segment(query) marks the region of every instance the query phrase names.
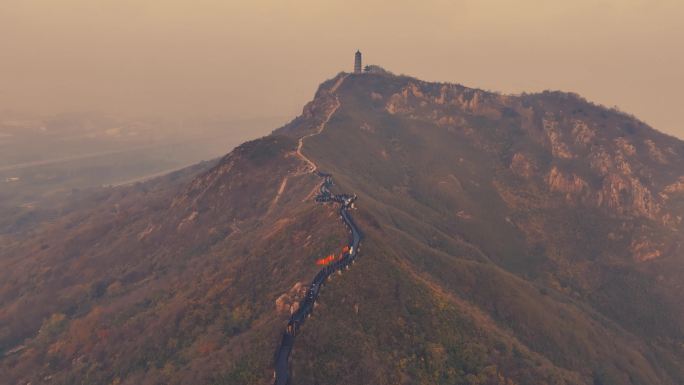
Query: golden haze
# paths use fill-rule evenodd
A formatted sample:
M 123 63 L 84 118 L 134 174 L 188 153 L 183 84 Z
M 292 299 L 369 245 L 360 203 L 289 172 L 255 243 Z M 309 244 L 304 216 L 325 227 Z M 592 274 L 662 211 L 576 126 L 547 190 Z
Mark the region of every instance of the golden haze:
M 684 2 L 677 0 L 529 0 L 507 1 L 478 0 L 376 1 L 346 0 L 186 0 L 7 0 L 0 2 L 0 109 L 47 113 L 66 111 L 96 110 L 114 114 L 183 116 L 208 115 L 235 118 L 262 116 L 294 116 L 311 96 L 317 84 L 339 71 L 351 69 L 355 49 L 363 50 L 366 63 L 380 64 L 393 71 L 431 80 L 458 82 L 465 85 L 511 93 L 557 89 L 577 92 L 593 101 L 622 108 L 667 133 L 684 137 L 681 113 L 684 59 Z

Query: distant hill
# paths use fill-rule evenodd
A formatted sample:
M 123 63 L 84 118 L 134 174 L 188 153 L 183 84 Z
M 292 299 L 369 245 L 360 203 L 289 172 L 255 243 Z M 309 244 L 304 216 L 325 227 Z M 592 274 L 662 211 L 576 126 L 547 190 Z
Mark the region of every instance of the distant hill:
M 218 158 L 248 138 L 268 133 L 276 123 L 286 120 L 272 118 L 231 121 L 208 119 L 186 119 L 179 122 L 154 119 L 113 118 L 94 113 L 79 113 L 42 117 L 29 117 L 0 111 L 0 237 L 24 236 L 37 224 L 58 215 L 60 210 L 56 209 L 68 196 L 81 195 L 79 191 L 105 186 L 131 184 L 169 173 L 207 159 Z
M 313 317 L 303 326 L 292 356 L 292 384 L 684 384 L 684 266 L 684 142 L 661 133 L 626 114 L 589 103 L 577 95 L 558 92 L 513 96 L 384 73 L 341 74 L 323 83 L 300 117 L 268 136 L 239 146 L 210 169 L 198 169 L 128 187 L 119 187 L 84 198 L 84 207 L 39 228 L 34 236 L 0 247 L 0 366 L 9 384 L 43 383 L 154 384 L 270 384 L 274 351 L 292 307 L 318 268 L 314 262 L 344 246 L 347 234 L 333 207 L 312 201 L 320 180 L 311 173 L 297 151 L 335 178 L 338 190 L 359 194 L 354 217 L 366 235 L 357 264 L 323 289 Z

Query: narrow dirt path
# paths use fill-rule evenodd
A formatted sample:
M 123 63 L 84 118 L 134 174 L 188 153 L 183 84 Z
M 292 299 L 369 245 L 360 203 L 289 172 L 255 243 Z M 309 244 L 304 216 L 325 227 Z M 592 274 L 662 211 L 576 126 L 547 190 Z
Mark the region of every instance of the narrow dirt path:
M 298 142 L 298 146 L 296 152 L 297 156 L 304 160 L 308 164 L 310 168 L 309 172 L 315 172 L 317 169 L 317 165 L 310 159 L 303 154 L 302 151 L 305 139 L 322 133 L 328 123 L 340 106 L 339 98 L 335 94 L 335 106 L 330 110 L 328 114 L 324 120 L 319 126 L 315 132 L 311 133 L 300 138 Z M 344 75 L 338 79 L 329 92 L 333 95 L 349 75 Z
M 308 167 L 304 173 L 312 173 L 316 171 L 318 167 L 311 159 L 304 155 L 302 151 L 304 143 L 304 139 L 322 133 L 328 123 L 332 117 L 337 111 L 340 106 L 339 98 L 335 94 L 335 105 L 328 113 L 324 120 L 314 132 L 299 138 L 297 148 L 295 153 L 302 160 L 307 163 Z M 275 207 L 286 187 L 290 176 L 288 175 L 283 178 L 279 189 L 276 195 L 272 201 L 266 215 L 270 214 Z M 348 76 L 348 74 L 340 77 L 330 89 L 329 93 L 334 94 Z
M 290 355 L 294 345 L 294 340 L 304 322 L 311 314 L 322 286 L 334 272 L 340 272 L 350 266 L 357 257 L 362 236 L 349 211 L 356 199 L 356 195 L 342 194 L 332 194 L 329 189 L 333 183 L 331 175 L 317 172 L 318 166 L 302 152 L 305 139 L 321 133 L 340 106 L 339 98 L 335 95 L 335 105 L 328 113 L 325 119 L 314 132 L 299 138 L 296 155 L 308 164 L 306 172 L 314 173 L 323 178 L 323 182 L 318 189 L 318 195 L 314 189 L 310 195 L 316 194 L 315 201 L 320 202 L 335 202 L 340 204 L 339 212 L 344 223 L 351 232 L 351 237 L 347 248 L 348 252 L 342 255 L 340 259 L 334 261 L 320 270 L 314 278 L 308 288 L 305 297 L 300 303 L 297 311 L 291 315 L 286 329 L 283 333 L 281 341 L 276 351 L 274 367 L 274 385 L 290 385 L 289 365 Z M 281 183 L 278 193 L 272 202 L 271 207 L 275 205 L 287 185 L 288 177 L 285 177 Z M 338 79 L 329 92 L 334 94 L 348 75 L 344 75 Z

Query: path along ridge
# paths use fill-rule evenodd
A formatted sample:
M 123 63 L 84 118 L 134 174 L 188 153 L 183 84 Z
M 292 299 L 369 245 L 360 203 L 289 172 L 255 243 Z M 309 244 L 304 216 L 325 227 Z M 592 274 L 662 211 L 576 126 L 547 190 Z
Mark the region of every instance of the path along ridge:
M 304 298 L 300 301 L 298 309 L 290 316 L 287 326 L 282 335 L 281 341 L 275 352 L 274 377 L 274 385 L 290 385 L 289 362 L 295 339 L 306 319 L 312 315 L 315 302 L 318 298 L 321 288 L 333 274 L 349 268 L 355 261 L 358 255 L 362 234 L 356 225 L 350 213 L 356 199 L 356 195 L 344 194 L 334 194 L 329 190 L 333 183 L 332 175 L 318 171 L 317 165 L 302 153 L 304 139 L 321 133 L 340 105 L 339 98 L 335 94 L 335 105 L 328 114 L 316 131 L 300 138 L 296 153 L 302 159 L 309 165 L 309 172 L 315 173 L 323 179 L 315 200 L 322 203 L 331 202 L 340 204 L 339 212 L 340 216 L 350 232 L 350 237 L 347 251 L 338 259 L 321 269 L 316 275 L 308 287 Z M 334 94 L 348 75 L 341 76 L 329 91 Z M 280 186 L 284 186 L 287 182 L 286 178 Z

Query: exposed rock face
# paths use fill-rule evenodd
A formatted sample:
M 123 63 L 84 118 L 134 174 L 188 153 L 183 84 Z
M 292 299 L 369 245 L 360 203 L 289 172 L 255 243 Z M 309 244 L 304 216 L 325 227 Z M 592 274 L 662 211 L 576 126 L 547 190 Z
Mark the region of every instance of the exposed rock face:
M 603 146 L 595 146 L 597 147 L 589 156 L 590 167 L 595 171 L 598 175 L 603 176 L 607 175 L 615 166 L 614 165 L 613 159 L 608 153 Z
M 517 175 L 528 179 L 535 175 L 537 170 L 537 166 L 525 155 L 522 153 L 516 153 L 513 157 L 510 165 L 510 169 Z
M 296 282 L 292 288 L 285 293 L 278 297 L 275 302 L 275 307 L 277 312 L 291 314 L 295 312 L 298 308 L 300 302 L 306 293 L 306 286 L 301 282 Z
M 487 94 L 479 90 L 474 90 L 456 85 L 443 85 L 436 89 L 433 84 L 411 81 L 398 92 L 389 96 L 385 110 L 391 114 L 400 114 L 416 116 L 429 106 L 439 108 L 431 110 L 431 119 L 442 119 L 453 113 L 454 107 L 467 112 L 485 116 L 499 117 L 501 111 L 488 103 L 493 101 L 501 105 L 506 98 L 497 95 Z
M 590 144 L 595 137 L 596 133 L 595 129 L 589 127 L 587 123 L 581 120 L 573 120 L 572 136 L 573 136 L 576 144 L 586 145 Z
M 639 180 L 633 177 L 624 176 L 616 174 L 609 174 L 603 181 L 602 189 L 598 192 L 598 205 L 607 207 L 613 210 L 619 214 L 629 213 L 633 213 L 654 219 L 660 210 L 660 206 L 655 200 L 650 190 L 643 185 Z
M 643 262 L 651 260 L 661 256 L 661 251 L 653 243 L 646 239 L 643 238 L 639 240 L 634 240 L 631 245 L 632 254 L 635 259 L 640 262 Z
M 588 183 L 584 179 L 573 173 L 568 174 L 561 172 L 555 165 L 549 172 L 546 178 L 548 186 L 551 191 L 564 193 L 567 201 L 572 202 L 580 199 L 587 204 L 605 208 L 619 215 L 627 214 L 641 216 L 655 220 L 660 210 L 660 205 L 650 190 L 646 187 L 635 177 L 617 173 L 610 173 L 603 178 L 601 188 L 597 191 L 592 193 Z
M 572 201 L 574 197 L 578 196 L 583 193 L 588 189 L 588 184 L 580 177 L 574 174 L 567 175 L 561 172 L 555 165 L 550 171 L 547 177 L 547 182 L 551 191 L 561 192 L 566 194 L 566 199 Z
M 664 193 L 666 198 L 673 194 L 682 193 L 684 192 L 684 176 L 681 176 L 676 182 L 669 185 L 663 190 Z
M 558 122 L 552 118 L 549 119 L 544 118 L 542 121 L 544 130 L 547 134 L 550 144 L 553 156 L 559 158 L 566 159 L 570 159 L 574 157 L 574 156 L 570 151 L 567 145 L 563 141 L 561 132 L 558 127 Z
M 517 151 L 512 154 L 508 169 L 517 176 L 530 180 L 537 177 L 544 181 L 550 191 L 564 194 L 565 200 L 607 210 L 616 215 L 631 215 L 655 220 L 668 213 L 661 213 L 663 199 L 674 186 L 665 191 L 665 185 L 656 185 L 646 162 L 668 163 L 668 157 L 676 153 L 673 148 L 657 144 L 655 139 L 638 140 L 632 133 L 636 128 L 645 126 L 624 115 L 607 116 L 605 112 L 589 114 L 588 110 L 597 111 L 597 106 L 590 106 L 577 95 L 557 93 L 544 94 L 548 99 L 543 101 L 540 97 L 519 98 L 469 89 L 459 85 L 427 83 L 407 78 L 401 87 L 384 93 L 372 90 L 371 99 L 377 102 L 385 101 L 384 110 L 389 114 L 422 121 L 430 121 L 451 131 L 463 133 L 485 151 L 494 152 L 499 151 L 485 135 L 483 128 L 475 127 L 472 117 L 481 117 L 498 121 L 508 118 L 513 120 L 531 140 L 546 148 L 550 156 L 550 161 L 540 158 L 540 154 Z M 559 163 L 573 162 L 573 166 L 558 168 Z M 574 167 L 584 172 L 560 172 Z
M 320 182 L 296 151 L 300 150 L 323 171 L 334 173 L 342 191 L 356 191 L 362 204 L 355 215 L 365 235 L 361 257 L 352 269 L 326 285 L 318 307 L 299 337 L 292 365 L 298 383 L 363 384 L 463 383 L 496 384 L 634 384 L 675 385 L 684 384 L 684 285 L 684 142 L 665 136 L 629 116 L 589 103 L 575 95 L 557 92 L 508 96 L 464 87 L 384 74 L 342 74 L 322 84 L 302 115 L 270 136 L 242 145 L 211 167 L 161 189 L 121 188 L 95 208 L 58 223 L 21 244 L 0 247 L 0 370 L 6 383 L 72 384 L 75 378 L 97 383 L 144 384 L 272 383 L 273 349 L 304 291 L 304 285 L 320 268 L 314 261 L 346 244 L 348 235 L 333 208 L 312 202 Z M 299 139 L 311 133 L 302 149 Z
M 615 139 L 615 144 L 617 145 L 618 149 L 622 151 L 625 154 L 629 156 L 635 155 L 636 151 L 635 147 L 633 146 L 629 140 L 624 137 L 620 137 Z
M 359 86 L 362 91 L 343 94 L 337 124 L 326 131 L 328 144 L 350 130 L 356 134 L 355 143 L 374 143 L 371 150 L 356 151 L 340 165 L 333 160 L 345 157 L 346 151 L 328 147 L 320 154 L 337 168 L 354 176 L 354 188 L 381 202 L 372 215 L 386 218 L 380 240 L 402 232 L 408 239 L 397 248 L 408 250 L 421 274 L 432 268 L 446 286 L 452 285 L 469 298 L 477 298 L 482 283 L 489 290 L 502 282 L 492 283 L 471 271 L 458 277 L 437 261 L 451 261 L 467 253 L 474 261 L 493 261 L 537 283 L 543 282 L 553 288 L 554 294 L 568 297 L 619 323 L 632 333 L 655 333 L 645 320 L 668 323 L 667 341 L 684 323 L 677 307 L 683 294 L 675 271 L 682 271 L 682 188 L 683 143 L 658 133 L 632 117 L 588 103 L 578 96 L 554 91 L 535 95 L 506 96 L 449 84 L 429 83 L 406 77 L 392 79 L 360 76 L 350 79 L 349 90 Z M 515 320 L 516 310 L 505 305 L 517 295 L 511 294 L 498 304 L 488 303 L 490 312 L 505 325 L 525 324 L 523 341 L 539 333 L 539 324 L 528 325 L 553 312 L 542 310 L 543 316 L 526 315 Z M 627 375 L 611 381 L 595 373 L 577 383 L 631 383 Z M 435 253 L 419 252 L 414 248 L 424 238 Z M 547 334 L 537 346 L 552 343 Z M 359 113 L 344 108 L 347 100 Z M 367 122 L 375 129 L 357 130 Z M 568 330 L 577 330 L 577 317 Z M 576 338 L 560 345 L 575 345 Z M 521 242 L 520 249 L 515 249 L 514 240 Z M 604 353 L 594 363 L 606 359 Z M 662 320 L 676 313 L 669 322 Z

